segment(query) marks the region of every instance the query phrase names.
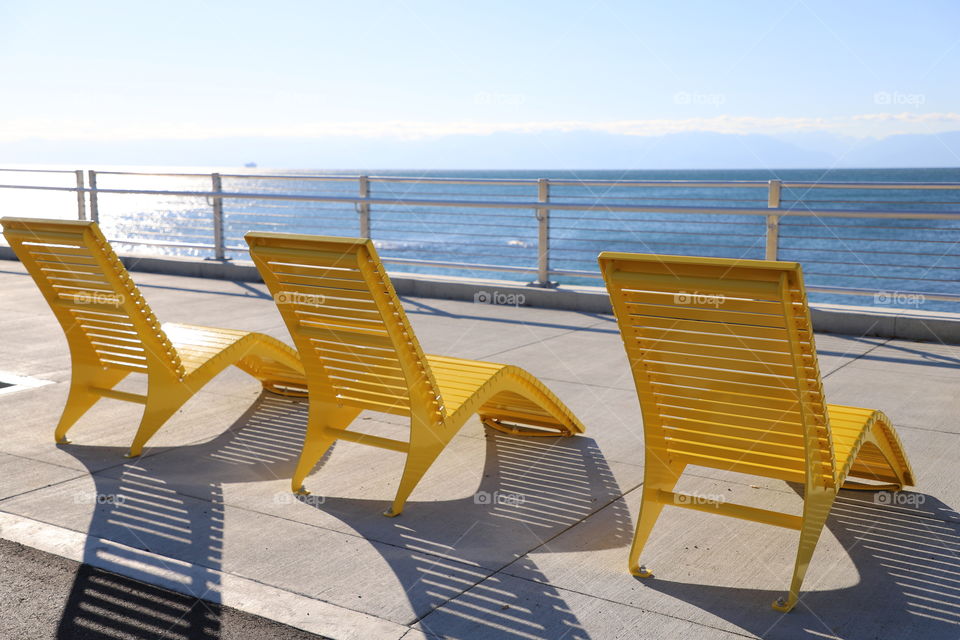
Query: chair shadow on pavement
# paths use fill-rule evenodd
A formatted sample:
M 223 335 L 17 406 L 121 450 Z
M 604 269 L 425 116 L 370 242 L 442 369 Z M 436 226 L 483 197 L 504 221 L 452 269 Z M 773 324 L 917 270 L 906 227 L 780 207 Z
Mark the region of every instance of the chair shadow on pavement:
M 960 514 L 934 497 L 907 491 L 899 494 L 850 491 L 841 491 L 832 509 L 820 545 L 831 532 L 860 573 L 856 585 L 840 589 L 816 590 L 817 573 L 825 574 L 832 568 L 815 553 L 807 575 L 806 588 L 793 612 L 784 615 L 771 609 L 769 604 L 784 592 L 790 573 L 784 573 L 780 590 L 758 590 L 715 587 L 670 581 L 657 578 L 642 581 L 645 586 L 694 605 L 763 638 L 872 640 L 876 638 L 909 638 L 932 640 L 960 638 Z M 796 544 L 795 536 L 790 538 L 790 545 Z M 902 504 L 887 504 L 895 499 Z M 793 486 L 799 494 L 803 487 Z
M 609 532 L 594 548 L 628 545 L 632 527 L 619 487 L 594 441 L 589 438 L 517 438 L 487 430 L 483 480 L 476 494 L 460 499 L 418 502 L 416 492 L 401 517 L 389 519 L 380 515 L 390 501 L 310 496 L 278 503 L 272 489 L 265 488 L 264 500 L 274 502 L 268 512 L 294 520 L 315 508 L 340 521 L 378 551 L 390 567 L 414 616 L 402 621 L 448 637 L 559 638 L 579 639 L 590 637 L 559 594 L 524 554 L 542 545 L 553 552 L 553 537 L 610 503 L 598 516 L 610 520 Z M 291 478 L 299 455 L 307 419 L 306 403 L 264 393 L 230 429 L 211 441 L 178 447 L 153 447 L 141 458 L 120 464 L 125 448 L 69 445 L 63 448 L 90 468 L 97 489 L 83 562 L 141 580 L 99 575 L 84 566 L 78 571 L 60 624 L 58 638 L 123 638 L 215 639 L 221 637 L 220 572 L 223 567 L 224 485 Z M 482 581 L 513 562 L 523 567 L 527 580 L 501 575 Z M 334 570 L 319 554 L 314 554 L 317 580 L 324 580 L 323 570 Z M 364 605 L 377 613 L 397 606 L 365 600 Z M 323 473 L 309 483 L 318 495 L 323 491 Z M 424 478 L 424 483 L 443 482 L 435 468 Z M 175 590 L 183 597 L 173 597 L 142 582 Z M 101 471 L 104 459 L 117 459 L 118 465 Z M 523 589 L 500 587 L 502 579 L 518 583 Z M 338 454 L 333 447 L 319 466 Z M 310 540 L 294 540 L 294 546 L 310 545 Z

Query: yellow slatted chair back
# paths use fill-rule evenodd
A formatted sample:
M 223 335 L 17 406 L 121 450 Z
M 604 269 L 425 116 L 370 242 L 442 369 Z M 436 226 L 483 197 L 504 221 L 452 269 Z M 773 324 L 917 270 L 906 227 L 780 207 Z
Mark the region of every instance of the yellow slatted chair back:
M 798 263 L 630 254 L 606 252 L 598 257 L 629 359 L 642 407 L 647 455 L 660 455 L 665 460 L 734 471 L 832 488 L 836 480 L 834 452 L 800 267 Z
M 307 374 L 311 399 L 343 405 L 407 416 L 414 414 L 432 424 L 442 423 L 445 415 L 437 385 L 400 302 L 371 242 L 359 239 L 271 233 L 247 233 L 251 255 L 274 298 L 299 352 Z
M 39 220 L 38 219 L 3 218 L 4 234 L 12 249 L 34 279 L 64 330 L 76 362 L 146 374 L 148 360 L 156 361 L 180 379 L 184 374 L 184 369 L 175 350 L 121 262 L 95 223 L 89 221 Z

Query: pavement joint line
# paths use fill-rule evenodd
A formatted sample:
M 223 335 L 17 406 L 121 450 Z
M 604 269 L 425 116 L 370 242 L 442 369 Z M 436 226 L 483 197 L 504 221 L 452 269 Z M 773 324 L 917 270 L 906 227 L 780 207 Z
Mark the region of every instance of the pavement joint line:
M 537 345 L 562 337 L 590 328 L 597 325 L 590 325 L 580 328 L 569 329 L 555 335 L 523 344 L 514 346 L 487 354 L 479 357 L 480 360 L 486 360 L 516 350 Z M 516 324 L 526 324 L 521 322 Z
M 79 469 L 55 462 L 51 462 L 16 453 L 0 450 L 0 454 L 31 462 L 38 463 L 72 471 L 76 471 L 82 473 L 88 473 L 87 469 L 79 470 Z
M 945 435 L 960 436 L 960 433 L 952 431 L 949 431 L 927 427 L 919 426 L 909 425 L 898 423 L 894 426 L 898 429 L 902 429 L 901 428 L 914 430 L 921 431 L 944 434 Z
M 74 468 L 56 464 L 23 456 L 20 456 L 0 451 L 1 453 L 22 459 L 58 467 L 68 470 L 78 472 L 79 475 L 42 486 L 33 488 L 23 492 L 5 497 L 0 500 L 0 505 L 9 500 L 42 490 L 73 482 L 85 476 L 92 477 L 102 473 L 125 465 L 128 462 L 119 462 L 92 472 L 85 470 L 81 471 Z M 161 455 L 167 452 L 159 452 L 153 455 Z
M 539 376 L 539 380 L 544 380 L 569 384 L 575 384 L 603 389 L 607 389 L 631 393 L 636 393 L 635 388 L 627 388 L 607 385 L 588 382 L 575 381 L 566 379 L 549 377 L 547 376 Z
M 887 338 L 881 343 L 875 344 L 869 349 L 863 353 L 850 358 L 846 358 L 846 362 L 844 362 L 834 369 L 827 373 L 821 375 L 821 379 L 824 379 L 830 376 L 860 359 L 879 348 L 888 344 L 894 339 L 892 338 Z
M 80 479 L 85 475 L 89 475 L 82 472 L 79 475 L 56 482 L 41 486 L 32 488 L 25 491 L 0 498 L 0 506 L 2 506 L 4 502 L 28 495 L 32 493 L 54 487 Z
M 106 539 L 94 538 L 80 532 L 0 510 L 0 523 L 4 539 L 55 555 L 190 596 L 196 596 L 174 579 L 146 580 L 142 571 L 126 565 L 86 557 L 90 540 L 101 540 L 118 550 L 128 549 L 140 556 L 154 557 L 162 561 L 168 560 L 186 574 L 200 568 L 204 574 L 218 577 L 219 591 L 215 592 L 216 603 L 310 632 L 329 637 L 347 638 L 389 637 L 381 635 L 366 635 L 362 629 L 370 633 L 393 631 L 390 636 L 398 640 L 409 632 L 412 627 L 367 613 L 308 596 L 298 592 L 273 586 L 251 578 L 143 550 Z M 334 625 L 341 632 L 333 631 L 325 625 L 325 619 L 337 618 Z M 277 607 L 277 595 L 284 599 L 281 607 Z M 304 612 L 308 610 L 319 615 L 307 617 Z

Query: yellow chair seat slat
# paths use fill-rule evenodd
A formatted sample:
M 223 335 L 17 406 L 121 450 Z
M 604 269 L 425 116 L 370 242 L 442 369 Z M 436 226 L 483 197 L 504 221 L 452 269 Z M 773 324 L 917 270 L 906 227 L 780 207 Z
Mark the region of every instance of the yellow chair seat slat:
M 779 288 L 776 282 L 756 282 L 729 278 L 718 284 L 715 279 L 666 273 L 662 274 L 647 273 L 617 272 L 613 281 L 622 289 L 638 291 L 656 291 L 659 284 L 676 289 L 675 295 L 694 294 L 710 296 L 752 297 L 762 300 L 777 300 L 779 296 Z
M 688 431 L 701 437 L 706 441 L 710 441 L 715 438 L 719 438 L 756 443 L 757 447 L 751 447 L 757 451 L 766 443 L 792 449 L 796 455 L 803 457 L 804 442 L 801 435 L 785 432 L 785 429 L 777 429 L 778 424 L 769 429 L 751 428 L 727 424 L 721 421 L 723 417 L 718 417 L 715 421 L 673 417 L 672 412 L 664 411 L 664 429 L 669 428 L 674 431 Z M 744 446 L 742 442 L 733 444 L 735 446 Z
M 688 345 L 694 349 L 698 343 L 708 347 L 717 347 L 767 352 L 772 351 L 785 355 L 783 348 L 787 341 L 783 338 L 766 336 L 750 337 L 732 334 L 726 331 L 719 333 L 712 332 L 716 328 L 702 324 L 694 326 L 678 321 L 663 321 L 663 329 L 648 322 L 646 326 L 639 328 L 625 327 L 623 331 L 641 343 L 654 342 L 652 343 L 673 342 Z M 801 342 L 801 346 L 805 346 L 809 343 Z M 681 328 L 680 324 L 687 325 Z
M 689 362 L 693 361 L 706 362 L 714 362 L 718 368 L 725 368 L 721 364 L 734 364 L 726 361 L 734 361 L 736 367 L 750 366 L 754 363 L 759 366 L 772 367 L 771 370 L 786 371 L 788 366 L 791 373 L 794 365 L 789 354 L 774 351 L 753 349 L 736 346 L 715 346 L 663 339 L 659 340 L 638 337 L 638 343 L 650 359 L 656 359 L 657 354 L 669 354 L 662 357 L 671 357 L 678 362 Z M 806 372 L 815 372 L 810 358 L 805 358 Z M 688 360 L 687 356 L 695 360 Z
M 691 306 L 653 305 L 634 303 L 626 303 L 625 307 L 630 318 L 637 324 L 643 324 L 644 318 L 670 318 L 740 325 L 747 327 L 765 327 L 781 329 L 785 329 L 785 322 L 783 318 L 764 314 L 722 310 Z
M 739 398 L 735 401 L 723 402 L 715 398 L 692 397 L 688 394 L 671 394 L 663 392 L 657 392 L 644 401 L 658 404 L 672 412 L 678 407 L 691 411 L 711 413 L 716 412 L 725 416 L 732 414 L 743 420 L 742 424 L 750 426 L 749 420 L 754 419 L 761 420 L 759 424 L 778 423 L 783 422 L 795 425 L 801 418 L 801 414 L 798 408 L 794 406 L 765 407 L 755 402 L 754 398 Z M 642 401 L 645 395 L 641 394 Z
M 722 310 L 729 312 L 737 312 L 750 315 L 767 316 L 772 319 L 782 319 L 782 306 L 779 302 L 730 297 L 719 298 L 715 296 L 704 295 L 699 292 L 690 292 L 682 294 L 672 294 L 668 292 L 634 291 L 624 291 L 623 295 L 627 308 L 633 313 L 636 306 L 661 306 L 708 311 Z
M 410 493 L 444 447 L 472 414 L 499 428 L 511 421 L 525 425 L 531 432 L 570 435 L 583 431 L 583 427 L 564 405 L 530 374 L 511 366 L 424 354 L 370 240 L 269 233 L 248 233 L 246 237 L 254 261 L 276 302 L 306 368 L 312 410 L 301 457 L 290 486 L 299 491 L 307 474 L 337 438 L 404 451 L 408 460 L 388 515 L 399 515 Z M 400 447 L 396 441 L 385 442 L 346 430 L 358 413 L 367 409 L 410 417 L 409 442 Z
M 744 352 L 740 358 L 717 357 L 661 349 L 662 345 L 657 345 L 652 348 L 644 348 L 645 362 L 652 364 L 661 364 L 665 366 L 677 365 L 718 370 L 738 371 L 747 374 L 756 374 L 774 376 L 785 378 L 791 378 L 794 373 L 794 367 L 788 364 L 780 364 L 764 360 L 762 353 L 754 352 Z M 805 376 L 809 379 L 815 379 L 816 369 L 810 365 L 803 369 Z
M 752 349 L 751 345 L 764 345 L 770 348 L 788 342 L 788 335 L 785 330 L 772 327 L 742 326 L 733 327 L 720 322 L 714 322 L 707 319 L 695 320 L 665 317 L 635 316 L 625 311 L 623 315 L 623 329 L 631 333 L 638 332 L 653 340 L 660 336 L 675 335 L 679 332 L 697 334 L 717 335 L 713 344 L 720 346 L 739 346 Z M 649 329 L 660 330 L 650 333 Z
M 348 327 L 338 327 L 322 326 L 310 323 L 302 323 L 299 329 L 300 333 L 306 337 L 333 343 L 356 343 L 360 346 L 384 349 L 388 349 L 392 346 L 389 337 L 374 327 L 363 329 L 356 329 Z
M 750 395 L 760 397 L 771 395 L 769 400 L 791 404 L 795 402 L 802 392 L 792 389 L 780 384 L 756 384 L 745 381 L 746 376 L 737 376 L 735 380 L 726 380 L 720 377 L 704 377 L 707 375 L 691 375 L 698 372 L 689 372 L 688 376 L 678 372 L 663 372 L 652 366 L 647 374 L 652 382 L 738 395 L 739 396 Z
M 258 333 L 175 324 L 160 325 L 95 222 L 59 221 L 8 217 L 1 220 L 5 237 L 38 286 L 64 330 L 70 350 L 73 376 L 67 402 L 55 432 L 56 442 L 65 444 L 67 431 L 101 397 L 145 404 L 143 415 L 129 454 L 139 455 L 147 441 L 198 389 L 227 366 L 235 365 L 259 379 L 267 389 L 283 393 L 305 393 L 306 380 L 295 350 L 272 338 Z M 148 393 L 142 396 L 112 389 L 129 373 L 146 374 Z
M 350 269 L 348 265 L 343 265 L 336 268 L 324 267 L 317 268 L 315 267 L 303 268 L 291 265 L 279 264 L 268 260 L 274 267 L 278 277 L 278 281 L 285 287 L 298 286 L 321 286 L 336 289 L 338 281 L 346 281 L 353 284 L 362 283 L 363 279 L 357 272 Z
M 651 381 L 649 388 L 655 397 L 663 396 L 674 398 L 684 398 L 699 399 L 724 405 L 740 405 L 753 404 L 755 409 L 782 414 L 797 407 L 796 400 L 735 392 L 727 392 L 695 387 L 687 385 L 672 385 Z
M 890 421 L 879 411 L 825 404 L 800 266 L 796 263 L 632 254 L 606 252 L 598 258 L 631 367 L 641 405 L 646 449 L 642 506 L 629 558 L 630 571 L 643 578 L 651 575 L 638 559 L 663 506 L 669 504 L 802 530 L 789 596 L 774 605 L 785 612 L 794 606 L 822 526 L 838 490 L 844 486 L 857 489 L 901 487 L 913 484 L 912 471 Z M 731 504 L 705 505 L 672 492 L 687 465 L 696 465 L 804 484 L 804 516 L 796 516 Z

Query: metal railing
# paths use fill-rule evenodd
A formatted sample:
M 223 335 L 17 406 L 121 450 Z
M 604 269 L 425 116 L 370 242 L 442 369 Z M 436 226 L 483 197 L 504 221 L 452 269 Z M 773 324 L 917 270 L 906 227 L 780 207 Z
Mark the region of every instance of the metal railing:
M 484 178 L 287 174 L 165 173 L 65 170 L 0 169 L 0 174 L 34 175 L 34 183 L 0 184 L 0 196 L 9 191 L 76 194 L 76 218 L 100 221 L 111 241 L 154 250 L 195 251 L 217 261 L 247 250 L 238 237 L 251 228 L 370 236 L 381 244 L 383 261 L 411 270 L 489 271 L 532 278 L 532 284 L 549 288 L 557 277 L 593 285 L 599 275 L 594 263 L 598 248 L 803 261 L 811 292 L 849 295 L 915 295 L 931 300 L 960 302 L 960 182 L 831 182 L 772 180 L 621 180 L 557 178 Z M 128 196 L 148 197 L 150 204 L 104 215 L 103 206 Z M 168 188 L 105 186 L 131 179 L 157 183 Z M 415 251 L 402 248 L 419 237 L 427 246 Z M 50 176 L 69 177 L 69 184 L 48 184 Z M 240 189 L 225 188 L 225 183 L 241 185 Z

